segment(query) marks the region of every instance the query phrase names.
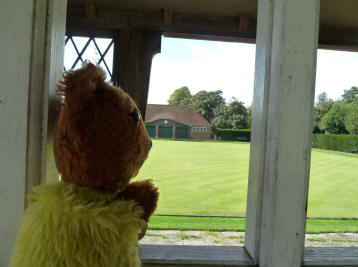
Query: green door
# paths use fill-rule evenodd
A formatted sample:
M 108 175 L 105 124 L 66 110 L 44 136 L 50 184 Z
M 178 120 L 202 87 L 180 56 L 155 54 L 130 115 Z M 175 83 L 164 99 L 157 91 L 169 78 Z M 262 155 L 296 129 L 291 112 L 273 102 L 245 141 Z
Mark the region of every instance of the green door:
M 188 128 L 186 127 L 179 127 L 177 126 L 176 128 L 175 137 L 179 139 L 187 139 L 188 137 Z
M 172 126 L 159 126 L 159 128 L 158 137 L 165 138 L 172 138 Z
M 151 137 L 155 137 L 155 126 L 153 125 L 146 125 L 146 129 L 148 133 L 149 136 Z

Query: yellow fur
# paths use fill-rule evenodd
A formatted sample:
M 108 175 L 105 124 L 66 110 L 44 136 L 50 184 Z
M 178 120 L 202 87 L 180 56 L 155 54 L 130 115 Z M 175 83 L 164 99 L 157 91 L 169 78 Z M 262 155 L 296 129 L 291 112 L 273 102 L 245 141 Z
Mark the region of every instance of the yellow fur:
M 113 267 L 125 267 L 140 266 L 137 248 L 137 240 L 138 234 L 145 223 L 140 217 L 143 211 L 141 207 L 130 201 L 114 200 L 115 194 L 107 194 L 95 192 L 88 188 L 80 187 L 68 183 L 60 182 L 59 183 L 43 185 L 36 188 L 30 198 L 32 202 L 27 209 L 23 218 L 9 267 Z

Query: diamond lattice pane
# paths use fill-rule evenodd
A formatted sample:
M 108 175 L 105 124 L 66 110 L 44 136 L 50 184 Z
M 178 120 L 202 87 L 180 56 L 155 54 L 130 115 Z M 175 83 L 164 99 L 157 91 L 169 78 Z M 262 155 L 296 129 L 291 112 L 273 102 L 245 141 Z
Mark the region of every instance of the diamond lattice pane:
M 100 59 L 100 55 L 98 50 L 96 48 L 92 40 L 89 45 L 87 47 L 83 55 L 83 59 L 86 60 L 87 60 L 95 64 L 97 64 L 98 63 Z
M 72 37 L 72 39 L 76 46 L 79 52 L 81 52 L 88 41 L 89 39 L 89 37 L 74 37 L 76 36 Z
M 102 62 L 98 65 L 106 72 L 106 80 L 110 80 L 111 76 L 111 75 L 108 71 L 103 61 L 100 61 Z
M 111 71 L 112 74 L 113 66 L 113 43 L 112 41 L 110 48 L 109 47 L 108 51 L 104 57 L 104 61 L 106 62 L 108 67 Z
M 69 39 L 65 46 L 64 53 L 65 53 L 64 62 L 64 68 L 67 70 L 72 68 L 72 66 L 77 58 L 78 56 L 73 44 L 72 43 Z
M 96 43 L 98 46 L 102 55 L 110 44 L 112 40 L 107 38 L 95 38 Z
M 65 70 L 73 69 L 77 69 L 81 67 L 82 62 L 86 60 L 98 65 L 105 71 L 107 76 L 107 80 L 111 80 L 113 65 L 113 40 L 106 38 L 75 37 L 71 36 L 66 36 L 65 52 L 64 63 Z

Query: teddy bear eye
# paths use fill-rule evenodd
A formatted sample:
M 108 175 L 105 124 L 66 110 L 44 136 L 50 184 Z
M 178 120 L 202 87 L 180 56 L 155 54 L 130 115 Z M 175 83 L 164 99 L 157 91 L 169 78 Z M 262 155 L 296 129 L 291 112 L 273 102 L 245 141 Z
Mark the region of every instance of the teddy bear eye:
M 135 122 L 133 123 L 138 123 L 138 122 L 141 118 L 141 117 L 140 113 L 136 110 L 134 111 L 133 112 L 129 114 L 130 118 Z

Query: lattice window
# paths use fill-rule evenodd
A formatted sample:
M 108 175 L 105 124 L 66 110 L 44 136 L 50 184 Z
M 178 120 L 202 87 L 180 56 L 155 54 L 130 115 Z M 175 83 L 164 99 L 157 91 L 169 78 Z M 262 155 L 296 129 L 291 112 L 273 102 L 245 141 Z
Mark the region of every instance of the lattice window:
M 105 38 L 82 37 L 76 36 L 66 36 L 65 39 L 64 70 L 77 69 L 81 67 L 82 63 L 86 60 L 99 65 L 106 73 L 107 75 L 106 79 L 109 80 L 112 78 L 113 62 L 113 39 Z

